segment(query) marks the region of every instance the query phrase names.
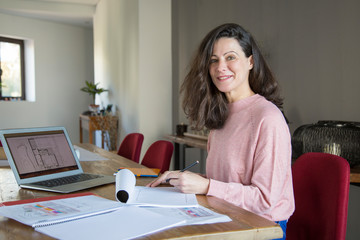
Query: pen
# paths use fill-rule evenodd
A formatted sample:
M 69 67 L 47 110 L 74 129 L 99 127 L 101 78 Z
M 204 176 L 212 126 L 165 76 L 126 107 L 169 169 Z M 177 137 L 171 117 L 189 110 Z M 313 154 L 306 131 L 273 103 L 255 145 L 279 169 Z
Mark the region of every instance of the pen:
M 189 169 L 199 163 L 198 159 L 197 161 L 196 161 L 190 165 L 181 170 L 180 172 L 183 172 Z
M 199 163 L 198 159 L 197 161 L 196 161 L 190 165 L 179 171 L 182 172 L 183 172 L 189 169 Z M 175 178 L 168 178 L 167 180 L 166 178 L 166 183 L 169 183 L 170 180 Z

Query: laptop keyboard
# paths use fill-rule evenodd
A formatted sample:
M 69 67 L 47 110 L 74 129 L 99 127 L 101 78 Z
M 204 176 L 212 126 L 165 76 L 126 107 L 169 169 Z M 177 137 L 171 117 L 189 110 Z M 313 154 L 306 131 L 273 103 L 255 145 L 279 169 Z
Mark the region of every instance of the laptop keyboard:
M 42 181 L 34 183 L 34 184 L 42 186 L 50 187 L 54 187 L 63 185 L 75 183 L 89 180 L 97 178 L 102 177 L 101 175 L 97 175 L 89 174 L 83 173 L 85 174 L 81 174 L 70 176 L 64 177 L 50 180 Z

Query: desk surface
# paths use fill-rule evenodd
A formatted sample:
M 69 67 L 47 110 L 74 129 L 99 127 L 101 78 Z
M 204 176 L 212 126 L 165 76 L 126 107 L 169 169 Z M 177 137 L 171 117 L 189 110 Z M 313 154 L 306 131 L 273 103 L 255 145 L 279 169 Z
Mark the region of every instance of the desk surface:
M 356 166 L 358 167 L 351 168 L 350 171 L 350 183 L 360 183 L 360 166 Z
M 282 231 L 280 227 L 272 222 L 259 216 L 214 197 L 209 197 L 202 195 L 197 195 L 198 202 L 202 205 L 217 212 L 228 215 L 233 221 L 225 223 L 208 224 L 202 225 L 177 227 L 166 230 L 139 238 L 140 239 L 168 239 L 181 237 L 183 239 L 189 238 L 194 239 L 266 239 L 277 238 L 282 235 Z M 91 144 L 77 144 L 81 147 L 102 155 L 110 160 L 90 162 L 81 162 L 84 171 L 94 173 L 111 175 L 118 167 L 144 167 L 134 162 L 95 146 Z M 19 188 L 9 167 L 0 167 L 0 202 L 51 196 L 60 194 L 34 190 L 28 190 Z M 7 218 L 0 216 L 0 239 L 53 239 L 35 231 L 31 227 Z M 85 192 L 92 192 L 108 199 L 115 200 L 115 188 L 114 184 L 111 184 L 82 191 Z M 153 178 L 137 178 L 137 185 L 145 185 Z

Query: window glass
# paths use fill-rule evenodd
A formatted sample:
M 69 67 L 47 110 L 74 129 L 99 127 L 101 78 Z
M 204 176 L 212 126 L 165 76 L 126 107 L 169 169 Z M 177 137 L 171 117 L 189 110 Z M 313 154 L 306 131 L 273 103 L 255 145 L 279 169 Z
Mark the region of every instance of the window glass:
M 24 80 L 23 51 L 23 41 L 21 40 L 4 38 L 0 37 L 0 56 L 1 80 L 1 100 L 25 100 L 24 91 Z

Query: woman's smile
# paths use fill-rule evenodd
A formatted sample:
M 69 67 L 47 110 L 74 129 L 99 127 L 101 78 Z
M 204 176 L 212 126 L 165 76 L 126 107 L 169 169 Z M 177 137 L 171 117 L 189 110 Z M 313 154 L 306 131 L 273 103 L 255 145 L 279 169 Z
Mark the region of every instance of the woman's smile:
M 217 77 L 217 79 L 221 82 L 228 80 L 232 78 L 232 75 L 225 75 Z

